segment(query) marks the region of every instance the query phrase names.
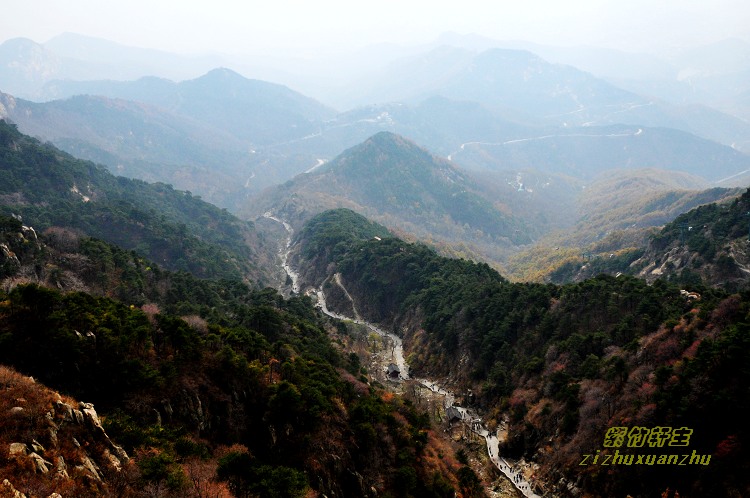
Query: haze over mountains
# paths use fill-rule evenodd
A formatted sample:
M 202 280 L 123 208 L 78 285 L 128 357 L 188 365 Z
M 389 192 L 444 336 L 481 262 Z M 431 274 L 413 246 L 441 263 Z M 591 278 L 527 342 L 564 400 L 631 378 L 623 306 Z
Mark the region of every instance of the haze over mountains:
M 229 66 L 250 77 L 282 83 L 340 109 L 375 101 L 357 88 L 390 65 L 404 65 L 399 59 L 427 58 L 427 54 L 438 48 L 453 47 L 461 53 L 454 60 L 462 65 L 467 57 L 494 48 L 528 51 L 552 63 L 572 66 L 641 95 L 649 95 L 676 104 L 701 103 L 747 119 L 748 73 L 750 69 L 750 43 L 734 39 L 657 55 L 586 46 L 564 47 L 519 41 L 502 41 L 476 35 L 460 35 L 449 31 L 429 43 L 418 45 L 379 44 L 336 56 L 322 54 L 317 57 L 296 58 L 248 56 L 244 58 L 234 55 L 184 56 L 156 50 L 130 47 L 104 40 L 72 33 L 64 33 L 42 43 L 27 39 L 11 39 L 0 45 L 1 73 L 5 92 L 32 100 L 64 97 L 66 93 L 58 93 L 56 85 L 61 80 L 130 80 L 149 75 L 178 80 L 195 78 L 216 67 Z M 451 72 L 452 65 L 440 68 L 445 75 Z M 49 81 L 56 83 L 44 88 Z
M 742 118 L 743 72 L 750 67 L 743 43 L 735 40 L 665 59 L 610 50 L 559 48 L 448 33 L 429 45 L 406 47 L 373 47 L 345 65 L 320 62 L 318 69 L 341 67 L 323 91 L 315 71 L 301 65 L 313 98 L 284 85 L 245 77 L 232 69 L 211 67 L 234 64 L 230 57 L 195 58 L 122 46 L 102 40 L 65 33 L 42 45 L 23 39 L 8 40 L 0 49 L 0 115 L 18 124 L 21 131 L 49 141 L 74 155 L 106 164 L 116 174 L 174 184 L 221 206 L 255 217 L 286 206 L 289 215 L 306 217 L 333 206 L 352 206 L 392 227 L 446 246 L 447 251 L 497 261 L 566 227 L 579 226 L 573 245 L 603 237 L 625 224 L 603 223 L 593 237 L 589 232 L 607 209 L 603 203 L 586 201 L 608 190 L 607 175 L 621 175 L 626 183 L 642 175 L 659 179 L 641 189 L 626 189 L 618 204 L 631 224 L 642 228 L 667 221 L 664 216 L 634 215 L 647 198 L 685 189 L 685 175 L 691 175 L 689 190 L 746 185 L 750 168 L 750 124 Z M 678 96 L 688 82 L 695 91 L 690 98 Z M 706 200 L 718 200 L 732 191 L 717 191 Z M 250 73 L 272 74 L 257 64 Z M 301 81 L 280 72 L 280 81 Z M 651 92 L 648 85 L 670 90 Z M 729 92 L 726 81 L 738 83 Z M 360 162 L 368 167 L 343 167 Z M 407 187 L 409 198 L 398 195 Z

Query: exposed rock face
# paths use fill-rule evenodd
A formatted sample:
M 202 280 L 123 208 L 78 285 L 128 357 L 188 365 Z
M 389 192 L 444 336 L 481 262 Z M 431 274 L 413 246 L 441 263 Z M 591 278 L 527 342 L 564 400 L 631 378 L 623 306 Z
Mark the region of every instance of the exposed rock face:
M 28 454 L 29 450 L 26 444 L 22 443 L 11 443 L 9 449 L 9 455 L 11 458 L 15 457 L 24 456 Z
M 162 401 L 162 406 L 166 413 L 171 415 L 175 412 L 191 426 L 202 432 L 211 428 L 211 418 L 198 393 L 189 391 L 187 389 L 183 389 L 180 396 L 175 401 L 175 408 L 173 411 L 171 405 L 167 400 L 166 406 Z
M 101 481 L 102 479 L 100 472 L 101 472 L 100 468 L 88 456 L 83 456 L 81 465 L 76 466 L 75 470 L 82 473 L 87 473 L 97 481 Z
M 80 402 L 77 410 L 62 401 L 58 401 L 54 404 L 52 419 L 59 418 L 64 423 L 72 423 L 85 426 L 95 441 L 104 445 L 101 464 L 117 471 L 121 471 L 123 462 L 129 462 L 129 457 L 123 448 L 113 443 L 106 434 L 93 404 Z M 98 481 L 102 480 L 100 467 L 85 451 L 78 464 L 73 468 L 89 475 Z M 57 467 L 57 474 L 67 474 L 67 467 L 63 459 L 59 456 Z M 81 445 L 74 437 L 72 443 L 80 449 Z M 52 429 L 55 434 L 57 440 L 57 432 Z
M 29 458 L 33 461 L 35 468 L 36 472 L 43 474 L 47 474 L 50 468 L 53 464 L 42 457 L 36 453 L 30 453 Z
M 18 416 L 22 415 L 24 411 L 24 407 L 16 406 L 18 407 L 14 407 L 9 410 L 9 415 L 14 416 Z
M 63 479 L 69 479 L 70 477 L 67 471 L 67 466 L 63 457 L 63 456 L 59 455 L 56 460 L 56 477 Z
M 0 498 L 26 498 L 26 495 L 22 493 L 15 489 L 8 479 L 4 479 L 0 485 Z
M 89 403 L 72 403 L 64 401 L 60 396 L 41 385 L 35 383 L 29 378 L 0 367 L 7 382 L 0 387 L 0 401 L 4 401 L 6 406 L 20 405 L 20 415 L 12 417 L 13 423 L 4 425 L 6 436 L 11 442 L 0 449 L 0 475 L 7 480 L 0 485 L 0 498 L 19 498 L 35 494 L 30 491 L 37 486 L 52 490 L 60 489 L 75 490 L 80 485 L 95 493 L 108 494 L 108 479 L 121 472 L 130 460 L 125 450 L 110 440 L 93 405 Z M 29 394 L 28 400 L 12 395 L 15 389 Z
M 0 498 L 28 498 L 25 494 L 17 490 L 8 479 L 4 479 L 0 484 Z M 64 498 L 57 492 L 51 494 L 46 498 Z

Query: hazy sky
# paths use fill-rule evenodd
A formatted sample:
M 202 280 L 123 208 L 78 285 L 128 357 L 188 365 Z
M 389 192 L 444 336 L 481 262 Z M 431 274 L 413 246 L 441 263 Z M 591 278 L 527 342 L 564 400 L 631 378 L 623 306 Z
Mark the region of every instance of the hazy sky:
M 443 32 L 474 33 L 502 40 L 521 40 L 560 45 L 596 45 L 636 51 L 656 45 L 659 50 L 672 46 L 696 45 L 734 36 L 750 42 L 750 0 L 469 0 L 278 0 L 256 1 L 126 0 L 11 0 L 3 4 L 0 20 L 0 41 L 15 37 L 26 37 L 41 42 L 65 31 L 109 39 L 123 44 L 183 52 L 265 53 L 326 50 L 344 50 L 378 42 L 412 43 L 430 41 Z

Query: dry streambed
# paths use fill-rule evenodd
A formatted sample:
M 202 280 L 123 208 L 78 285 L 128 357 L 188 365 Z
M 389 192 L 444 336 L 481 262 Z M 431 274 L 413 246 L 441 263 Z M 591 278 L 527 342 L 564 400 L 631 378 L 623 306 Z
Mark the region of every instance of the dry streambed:
M 528 481 L 528 467 L 506 459 L 499 455 L 499 435 L 503 430 L 489 431 L 484 422 L 473 410 L 455 405 L 456 397 L 454 393 L 430 379 L 410 378 L 409 368 L 404 356 L 402 338 L 360 318 L 352 301 L 352 307 L 355 317 L 344 316 L 328 309 L 325 294 L 322 288 L 316 289 L 308 289 L 307 293 L 315 296 L 317 300 L 316 306 L 325 314 L 333 318 L 349 322 L 369 330 L 373 335 L 373 339 L 379 338 L 380 347 L 375 347 L 370 357 L 370 371 L 376 380 L 393 384 L 394 390 L 416 398 L 422 404 L 423 398 L 429 411 L 433 410 L 440 417 L 447 417 L 448 413 L 459 415 L 465 430 L 486 441 L 487 455 L 498 470 L 502 473 L 518 492 L 528 498 L 539 498 Z M 299 275 L 288 263 L 293 232 L 290 224 L 267 212 L 264 216 L 283 225 L 288 235 L 286 243 L 280 251 L 282 266 L 292 281 L 292 292 L 300 293 Z M 341 287 L 347 297 L 351 298 L 337 274 L 334 278 L 334 283 Z M 507 496 L 507 486 L 505 491 L 498 492 L 495 496 Z M 393 370 L 392 364 L 396 367 L 397 373 Z

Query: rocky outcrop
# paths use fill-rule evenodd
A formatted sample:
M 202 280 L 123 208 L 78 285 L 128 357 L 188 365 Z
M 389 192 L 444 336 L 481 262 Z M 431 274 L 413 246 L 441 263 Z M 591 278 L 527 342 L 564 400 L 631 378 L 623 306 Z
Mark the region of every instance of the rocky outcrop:
M 27 495 L 17 490 L 13 485 L 8 479 L 4 479 L 0 484 L 0 498 L 27 498 Z M 50 494 L 47 498 L 64 498 L 59 493 L 53 492 L 55 493 Z
M 95 442 L 102 446 L 100 462 L 103 466 L 118 471 L 122 470 L 122 465 L 130 460 L 124 449 L 111 441 L 104 429 L 93 404 L 80 402 L 77 409 L 59 399 L 54 406 L 49 419 L 63 421 L 59 425 L 53 422 L 50 433 L 55 435 L 51 439 L 58 439 L 57 434 L 63 423 L 70 423 L 85 427 Z M 75 470 L 86 473 L 97 480 L 101 480 L 101 473 L 100 466 L 84 451 Z M 57 463 L 58 474 L 67 473 L 65 463 L 63 459 Z M 80 448 L 80 443 L 74 439 L 75 445 Z M 63 472 L 59 471 L 62 467 Z
M 26 377 L 0 366 L 0 406 L 6 406 L 6 422 L 0 429 L 7 444 L 0 446 L 0 475 L 9 479 L 0 488 L 0 498 L 11 497 L 15 498 L 31 494 L 36 496 L 32 489 L 64 490 L 70 491 L 81 487 L 107 494 L 108 480 L 122 471 L 130 460 L 125 450 L 109 438 L 93 405 L 89 403 L 76 403 L 66 400 L 56 393 Z
M 15 489 L 11 482 L 7 479 L 4 479 L 0 485 L 0 498 L 26 498 L 26 495 Z

